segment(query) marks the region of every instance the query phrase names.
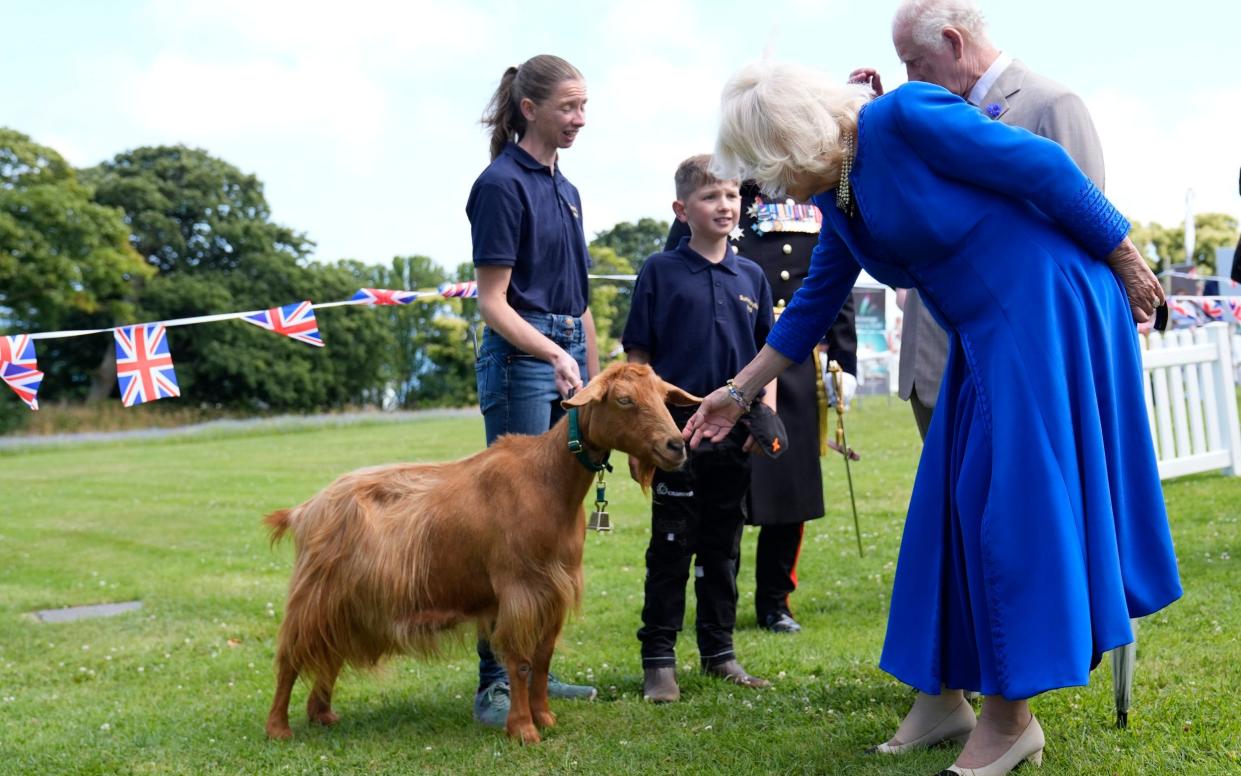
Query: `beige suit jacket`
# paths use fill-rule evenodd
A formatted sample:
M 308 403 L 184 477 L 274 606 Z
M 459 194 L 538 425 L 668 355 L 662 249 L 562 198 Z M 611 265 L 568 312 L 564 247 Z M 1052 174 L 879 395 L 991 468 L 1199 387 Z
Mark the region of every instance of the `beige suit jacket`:
M 981 108 L 998 104 L 998 121 L 1020 127 L 1059 143 L 1101 190 L 1104 186 L 1104 161 L 1101 146 L 1088 110 L 1078 96 L 1060 84 L 1031 72 L 1020 60 L 1014 60 L 1003 72 L 985 95 Z M 899 396 L 908 400 L 915 389 L 920 403 L 931 407 L 935 404 L 947 356 L 948 336 L 923 305 L 915 290 L 910 289 L 904 306 L 899 367 Z

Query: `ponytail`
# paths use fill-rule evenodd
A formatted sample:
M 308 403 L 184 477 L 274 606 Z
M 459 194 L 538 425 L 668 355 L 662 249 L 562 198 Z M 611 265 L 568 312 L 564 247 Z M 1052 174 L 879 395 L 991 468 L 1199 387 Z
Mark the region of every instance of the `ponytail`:
M 500 155 L 509 141 L 520 139 L 526 131 L 526 121 L 520 109 L 523 98 L 539 103 L 550 97 L 561 82 L 572 80 L 584 80 L 579 70 L 562 58 L 552 55 L 538 55 L 528 60 L 519 67 L 508 67 L 482 115 L 481 124 L 491 129 L 490 150 L 492 162 Z

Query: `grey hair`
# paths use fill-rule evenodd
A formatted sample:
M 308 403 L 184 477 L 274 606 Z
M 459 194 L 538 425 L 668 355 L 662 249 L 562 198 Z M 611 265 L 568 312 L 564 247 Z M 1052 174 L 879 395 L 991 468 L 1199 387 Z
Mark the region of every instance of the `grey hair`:
M 895 13 L 893 21 L 893 29 L 908 24 L 913 42 L 924 49 L 933 50 L 948 44 L 941 35 L 944 27 L 952 27 L 966 33 L 977 42 L 987 42 L 986 24 L 982 12 L 972 0 L 905 0 Z
M 721 117 L 712 171 L 720 179 L 755 180 L 768 196 L 782 196 L 795 175 L 807 173 L 830 180 L 838 171 L 844 152 L 842 134 L 856 131 L 858 112 L 874 96 L 868 85 L 842 84 L 821 71 L 803 65 L 763 61 L 744 66 L 725 85 L 721 100 Z

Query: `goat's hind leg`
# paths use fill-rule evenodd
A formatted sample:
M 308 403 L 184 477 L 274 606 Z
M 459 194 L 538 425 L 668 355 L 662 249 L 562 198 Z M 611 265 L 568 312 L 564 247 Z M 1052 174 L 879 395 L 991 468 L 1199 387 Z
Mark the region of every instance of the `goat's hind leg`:
M 297 678 L 298 672 L 283 654 L 278 657 L 276 691 L 266 724 L 266 733 L 269 738 L 276 739 L 287 739 L 293 737 L 288 718 L 288 709 L 292 688 Z
M 310 722 L 330 726 L 339 721 L 339 716 L 331 710 L 331 698 L 335 683 L 343 663 L 340 659 L 336 659 L 334 663 L 327 667 L 323 674 L 316 677 L 315 683 L 307 702 L 307 714 Z

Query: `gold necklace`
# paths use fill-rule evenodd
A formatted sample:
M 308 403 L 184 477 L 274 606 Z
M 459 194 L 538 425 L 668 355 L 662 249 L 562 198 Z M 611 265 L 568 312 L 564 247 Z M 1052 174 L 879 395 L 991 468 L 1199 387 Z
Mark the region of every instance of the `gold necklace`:
M 842 139 L 845 152 L 841 160 L 840 178 L 837 189 L 836 206 L 849 217 L 853 216 L 855 210 L 850 185 L 849 176 L 851 171 L 856 150 L 854 133 L 846 131 Z

